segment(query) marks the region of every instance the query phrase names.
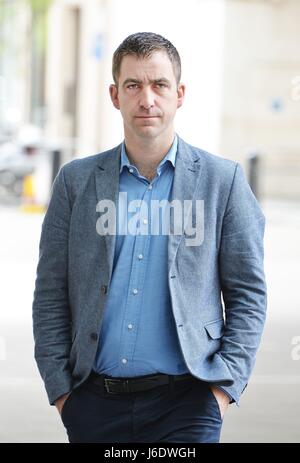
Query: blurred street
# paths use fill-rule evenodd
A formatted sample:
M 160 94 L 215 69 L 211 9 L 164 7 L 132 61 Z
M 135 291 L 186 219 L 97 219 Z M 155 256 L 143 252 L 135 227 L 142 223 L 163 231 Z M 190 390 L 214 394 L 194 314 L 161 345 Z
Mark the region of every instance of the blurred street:
M 238 407 L 232 404 L 225 416 L 221 442 L 300 442 L 300 359 L 292 358 L 293 338 L 300 336 L 300 297 L 299 293 L 300 225 L 300 204 L 296 202 L 283 202 L 272 200 L 262 203 L 267 222 L 265 241 L 265 266 L 268 288 L 268 316 L 263 339 L 253 374 Z M 43 214 L 25 214 L 12 207 L 1 207 L 0 212 L 0 237 L 1 241 L 0 254 L 0 276 L 2 283 L 0 322 L 0 408 L 1 412 L 0 431 L 0 442 L 67 442 L 65 432 L 56 409 L 48 405 L 47 397 L 33 358 L 33 345 L 31 315 L 31 308 L 38 253 L 38 244 Z

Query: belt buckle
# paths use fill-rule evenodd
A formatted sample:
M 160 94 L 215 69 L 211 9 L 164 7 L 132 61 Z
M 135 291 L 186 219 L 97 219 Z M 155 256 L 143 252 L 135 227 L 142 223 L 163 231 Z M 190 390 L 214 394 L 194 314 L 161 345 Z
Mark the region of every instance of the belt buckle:
M 111 394 L 119 394 L 119 392 L 113 392 L 109 390 L 109 382 L 114 383 L 112 382 L 118 383 L 121 381 L 119 380 L 115 380 L 111 378 L 104 378 L 104 383 L 106 391 Z M 121 382 L 122 386 L 125 386 L 125 392 L 129 392 L 129 380 L 122 380 Z

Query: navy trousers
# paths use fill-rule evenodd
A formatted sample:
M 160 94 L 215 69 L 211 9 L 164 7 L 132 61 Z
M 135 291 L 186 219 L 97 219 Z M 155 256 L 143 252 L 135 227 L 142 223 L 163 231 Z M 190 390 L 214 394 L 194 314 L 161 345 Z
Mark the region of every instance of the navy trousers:
M 222 421 L 218 403 L 215 398 L 208 383 L 198 380 L 195 376 L 187 379 L 162 386 L 158 386 L 150 390 L 123 394 L 111 394 L 88 381 L 78 388 L 74 389 L 63 406 L 61 417 L 67 432 L 70 443 L 152 443 L 156 442 L 193 443 L 219 443 Z

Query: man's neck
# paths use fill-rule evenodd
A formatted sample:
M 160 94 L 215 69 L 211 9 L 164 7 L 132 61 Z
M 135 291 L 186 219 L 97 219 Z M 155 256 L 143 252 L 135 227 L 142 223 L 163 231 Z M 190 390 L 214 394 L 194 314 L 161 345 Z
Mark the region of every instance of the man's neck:
M 126 151 L 129 161 L 139 169 L 139 171 L 148 171 L 155 170 L 157 166 L 160 162 L 166 155 L 170 149 L 173 143 L 175 135 L 175 131 L 172 131 L 169 135 L 162 138 L 158 137 L 154 139 L 137 139 L 130 137 L 126 137 L 125 133 L 125 141 Z

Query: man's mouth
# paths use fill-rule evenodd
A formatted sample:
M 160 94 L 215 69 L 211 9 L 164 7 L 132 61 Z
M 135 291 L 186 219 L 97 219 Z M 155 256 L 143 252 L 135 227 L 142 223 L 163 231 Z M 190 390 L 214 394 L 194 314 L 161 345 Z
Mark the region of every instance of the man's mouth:
M 136 118 L 148 119 L 160 117 L 158 116 L 136 116 Z

